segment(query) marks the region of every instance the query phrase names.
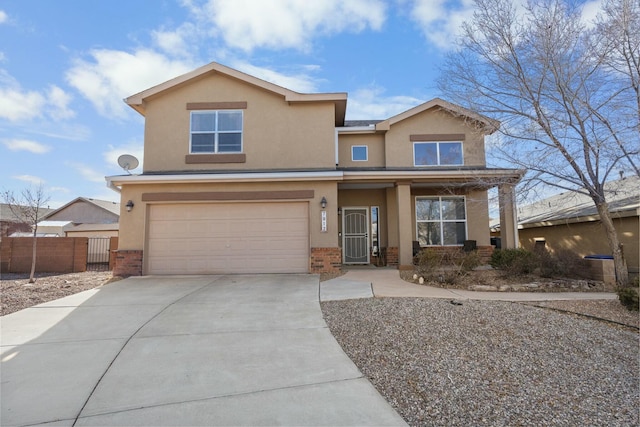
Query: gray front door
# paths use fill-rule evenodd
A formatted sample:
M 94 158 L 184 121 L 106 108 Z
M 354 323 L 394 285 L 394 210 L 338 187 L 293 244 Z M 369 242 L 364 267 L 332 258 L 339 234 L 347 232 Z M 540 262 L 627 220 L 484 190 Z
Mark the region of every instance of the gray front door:
M 358 207 L 347 208 L 343 208 L 342 222 L 343 248 L 343 264 L 368 264 L 370 261 L 369 246 L 369 209 L 366 207 Z

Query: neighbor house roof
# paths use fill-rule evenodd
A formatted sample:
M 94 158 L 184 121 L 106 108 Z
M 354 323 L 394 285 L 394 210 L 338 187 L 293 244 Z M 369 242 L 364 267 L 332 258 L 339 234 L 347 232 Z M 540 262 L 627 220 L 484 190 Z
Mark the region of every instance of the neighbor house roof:
M 9 205 L 2 203 L 0 206 L 0 220 L 3 221 L 18 222 L 23 221 L 15 215 L 11 210 Z M 46 208 L 41 208 L 42 214 L 46 215 L 54 211 L 54 209 Z
M 591 221 L 599 219 L 596 207 L 592 199 L 588 196 L 579 193 L 567 191 L 544 199 L 529 205 L 518 207 L 518 222 L 521 228 L 527 228 L 571 222 Z M 633 176 L 610 182 L 605 184 L 605 193 L 609 206 L 609 210 L 615 217 L 638 216 L 640 212 L 640 177 Z
M 293 103 L 320 102 L 333 102 L 335 106 L 335 120 L 336 126 L 343 126 L 346 109 L 347 93 L 323 93 L 305 94 L 296 92 L 239 71 L 225 66 L 215 62 L 212 62 L 192 71 L 160 84 L 141 92 L 126 98 L 125 102 L 141 114 L 145 116 L 145 100 L 152 96 L 185 84 L 190 81 L 201 78 L 206 75 L 218 73 L 244 82 L 279 95 L 284 97 L 286 102 Z
M 81 202 L 86 203 L 93 205 L 102 210 L 106 211 L 119 217 L 120 213 L 120 204 L 116 202 L 102 200 L 82 197 L 78 197 L 57 209 L 53 210 L 45 215 L 43 219 L 53 216 L 58 213 L 62 211 L 75 203 Z

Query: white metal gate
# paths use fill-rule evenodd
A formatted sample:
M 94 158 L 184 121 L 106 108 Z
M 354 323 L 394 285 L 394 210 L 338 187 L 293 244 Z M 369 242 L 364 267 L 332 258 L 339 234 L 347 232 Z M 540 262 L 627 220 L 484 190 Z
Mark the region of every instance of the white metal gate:
M 370 262 L 369 243 L 369 209 L 366 207 L 352 207 L 350 208 L 343 208 L 342 222 L 343 248 L 343 264 L 367 264 Z
M 101 237 L 89 237 L 88 241 L 87 262 L 86 267 L 88 271 L 109 271 L 110 249 L 110 237 L 103 238 Z

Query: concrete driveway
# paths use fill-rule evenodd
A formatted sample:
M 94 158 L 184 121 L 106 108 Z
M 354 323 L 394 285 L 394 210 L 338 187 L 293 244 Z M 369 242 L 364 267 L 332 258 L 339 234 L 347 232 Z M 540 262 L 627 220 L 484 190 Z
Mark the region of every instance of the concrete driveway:
M 401 418 L 362 375 L 337 344 L 323 320 L 319 305 L 319 285 L 317 275 L 248 275 L 238 276 L 154 277 L 131 278 L 1 317 L 1 426 L 48 424 L 52 426 L 117 425 L 406 425 Z

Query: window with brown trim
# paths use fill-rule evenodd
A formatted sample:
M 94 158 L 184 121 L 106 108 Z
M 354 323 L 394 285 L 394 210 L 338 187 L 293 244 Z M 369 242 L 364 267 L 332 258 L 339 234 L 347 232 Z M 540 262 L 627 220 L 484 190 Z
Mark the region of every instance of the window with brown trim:
M 243 114 L 242 110 L 199 110 L 190 112 L 190 153 L 194 154 L 231 153 L 242 153 Z

